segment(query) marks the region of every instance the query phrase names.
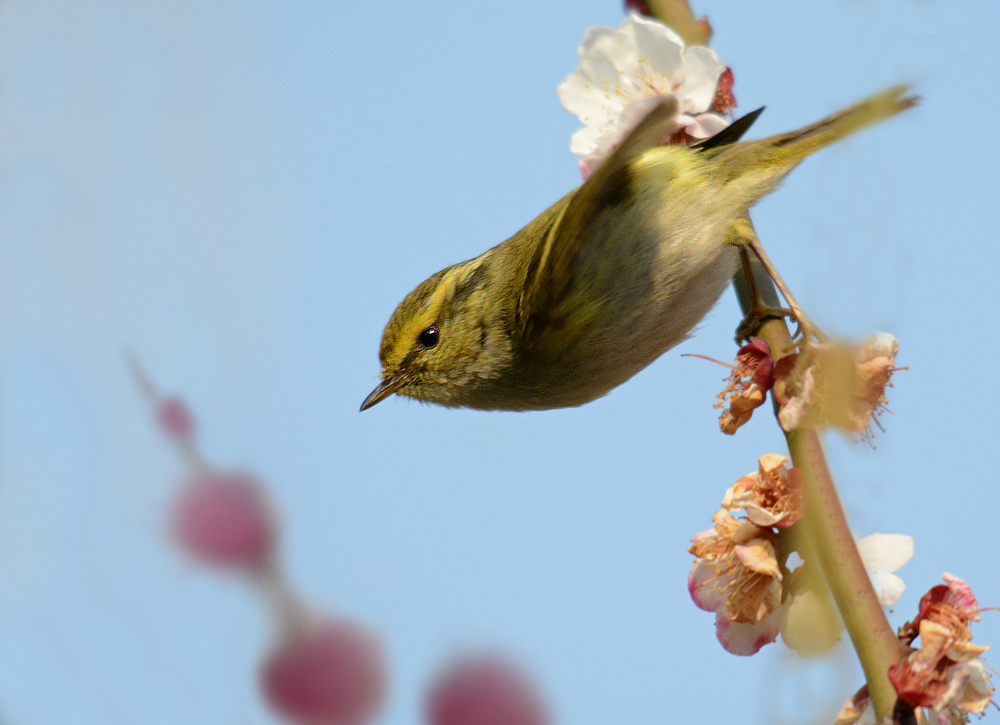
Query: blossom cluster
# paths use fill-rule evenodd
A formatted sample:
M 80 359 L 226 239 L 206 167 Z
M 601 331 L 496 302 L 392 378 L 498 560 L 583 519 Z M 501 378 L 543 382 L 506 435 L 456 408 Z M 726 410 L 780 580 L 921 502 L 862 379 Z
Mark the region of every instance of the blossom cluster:
M 563 108 L 578 116 L 584 126 L 572 136 L 571 151 L 582 156 L 580 167 L 583 176 L 587 177 L 665 95 L 678 100 L 677 130 L 671 137 L 663 139 L 663 144 L 684 144 L 707 138 L 726 128 L 731 123 L 727 115 L 737 103 L 732 92 L 733 74 L 711 49 L 700 45 L 688 46 L 674 30 L 652 18 L 632 14 L 616 29 L 597 25 L 588 29 L 579 47 L 580 65 L 557 89 Z
M 703 610 L 716 612 L 717 637 L 724 648 L 735 654 L 750 655 L 775 639 L 779 631 L 784 577 L 778 558 L 778 530 L 788 528 L 802 517 L 801 487 L 797 470 L 787 468 L 788 459 L 775 453 L 760 457 L 758 470 L 741 478 L 727 490 L 721 509 L 713 516 L 714 527 L 695 536 L 688 551 L 697 558 L 688 576 L 689 592 L 696 605 Z M 747 512 L 746 520 L 740 521 L 732 513 L 741 509 Z
M 791 431 L 802 427 L 830 425 L 855 434 L 866 434 L 872 421 L 878 426 L 878 416 L 887 411 L 886 387 L 891 387 L 890 378 L 897 369 L 894 362 L 898 351 L 898 342 L 892 334 L 881 332 L 853 346 L 835 343 L 813 343 L 808 345 L 800 360 L 796 357 L 793 367 L 795 374 L 789 374 L 775 386 L 775 397 L 781 405 L 779 421 L 784 430 Z
M 721 507 L 713 517 L 714 527 L 695 536 L 688 551 L 697 558 L 688 575 L 688 591 L 698 608 L 716 613 L 716 635 L 723 647 L 733 654 L 752 655 L 781 635 L 786 645 L 806 656 L 823 653 L 838 640 L 842 627 L 813 563 L 807 560 L 792 572 L 786 566 L 789 554 L 798 547 L 789 531 L 803 516 L 803 489 L 798 469 L 788 467 L 789 458 L 770 452 L 759 458 L 757 470 L 740 478 L 726 491 Z M 904 590 L 902 580 L 892 574 L 912 556 L 913 542 L 909 536 L 873 534 L 857 543 L 882 605 L 891 606 Z
M 217 470 L 206 462 L 195 445 L 193 417 L 182 399 L 161 397 L 136 363 L 136 377 L 153 406 L 159 428 L 188 462 L 191 471 L 182 484 L 170 514 L 170 531 L 176 543 L 195 560 L 216 570 L 242 575 L 261 598 L 275 625 L 274 642 L 259 664 L 259 687 L 270 706 L 284 719 L 298 725 L 365 725 L 375 718 L 385 697 L 387 669 L 380 638 L 364 625 L 343 617 L 327 615 L 305 603 L 288 583 L 277 554 L 279 524 L 263 484 L 249 472 Z M 522 669 L 504 655 L 485 651 L 462 655 L 446 666 L 427 690 L 426 721 L 430 725 L 481 725 L 484 721 L 502 725 L 547 725 L 548 712 L 538 691 Z
M 774 359 L 769 346 L 763 339 L 753 337 L 739 349 L 726 386 L 718 396 L 716 407 L 725 407 L 720 417 L 720 429 L 729 436 L 751 419 L 753 411 L 766 402 L 767 392 L 771 391 L 779 407 L 778 422 L 787 433 L 801 428 L 832 426 L 869 440 L 871 424 L 879 425 L 879 415 L 888 411 L 885 391 L 894 372 L 899 343 L 891 334 L 882 332 L 853 345 L 830 342 L 810 342 L 803 345 L 802 351 Z
M 990 646 L 973 644 L 969 624 L 980 619 L 977 601 L 968 584 L 958 577 L 946 573 L 942 576 L 947 584 L 935 586 L 921 598 L 917 617 L 901 627 L 898 633 L 899 639 L 911 649 L 903 661 L 889 668 L 889 677 L 900 699 L 913 707 L 926 709 L 928 718 L 938 725 L 961 725 L 968 722 L 970 714 L 983 715 L 995 691 L 989 670 L 980 657 Z M 866 686 L 853 697 L 845 702 L 834 725 L 875 725 L 875 714 Z M 921 643 L 919 649 L 911 646 L 918 637 Z

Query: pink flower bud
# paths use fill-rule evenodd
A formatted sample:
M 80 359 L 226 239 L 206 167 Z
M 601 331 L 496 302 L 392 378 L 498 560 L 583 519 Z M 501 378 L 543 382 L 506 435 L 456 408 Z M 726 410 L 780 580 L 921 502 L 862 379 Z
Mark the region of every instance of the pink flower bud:
M 442 673 L 432 687 L 427 702 L 427 721 L 432 725 L 545 725 L 549 720 L 540 696 L 532 683 L 522 671 L 504 658 L 494 654 L 478 654 L 463 658 L 455 662 Z
M 185 403 L 180 398 L 167 398 L 158 403 L 156 410 L 156 417 L 162 432 L 173 441 L 184 443 L 189 442 L 193 434 L 194 424 L 193 418 Z
M 271 707 L 282 716 L 300 725 L 359 725 L 371 721 L 381 703 L 385 687 L 385 668 L 379 643 L 374 636 L 353 623 L 344 621 L 327 621 L 295 636 L 270 653 L 264 661 L 260 675 L 261 686 Z
M 228 568 L 256 568 L 268 564 L 275 539 L 275 522 L 261 485 L 249 474 L 209 472 L 198 475 L 185 484 L 178 497 L 173 514 L 173 532 L 180 544 L 194 556 L 211 565 Z

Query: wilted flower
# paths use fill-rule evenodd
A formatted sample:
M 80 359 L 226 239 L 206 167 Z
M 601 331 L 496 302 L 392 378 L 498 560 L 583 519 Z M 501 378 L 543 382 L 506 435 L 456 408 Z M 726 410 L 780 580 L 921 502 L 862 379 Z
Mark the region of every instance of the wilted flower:
M 725 389 L 718 395 L 719 401 L 715 407 L 720 408 L 728 403 L 720 417 L 720 428 L 725 433 L 731 435 L 751 418 L 753 411 L 766 401 L 766 395 L 773 385 L 772 373 L 774 365 L 768 343 L 761 338 L 751 337 L 748 343 L 739 349 Z
M 889 333 L 878 333 L 853 347 L 838 343 L 813 343 L 797 356 L 792 371 L 775 384 L 775 396 L 781 406 L 778 417 L 783 430 L 790 431 L 809 426 L 831 425 L 864 436 L 871 422 L 888 409 L 885 392 L 893 372 L 899 342 Z
M 788 469 L 789 458 L 776 453 L 769 453 L 759 457 L 759 469 L 742 477 L 726 491 L 722 504 L 723 508 L 732 511 L 743 509 L 751 523 L 763 527 L 788 528 L 800 519 L 803 513 L 802 490 L 798 469 Z
M 832 725 L 876 725 L 876 719 L 873 705 L 871 701 L 868 686 L 864 685 L 852 698 L 847 699 L 833 721 Z
M 729 125 L 724 115 L 736 102 L 731 93 L 731 74 L 726 92 L 718 94 L 720 77 L 726 69 L 712 50 L 704 46 L 686 47 L 684 41 L 671 29 L 656 20 L 632 14 L 616 29 L 597 25 L 588 29 L 579 48 L 580 64 L 558 89 L 562 105 L 581 119 L 585 126 L 572 136 L 571 151 L 584 157 L 580 163 L 582 173 L 586 177 L 645 116 L 661 96 L 676 96 L 678 103 L 677 132 L 663 143 L 683 143 L 711 136 Z
M 994 689 L 989 674 L 978 657 L 990 647 L 972 644 L 969 624 L 979 619 L 979 608 L 972 591 L 964 581 L 949 574 L 944 574 L 947 584 L 934 587 L 921 600 L 918 616 L 899 630 L 900 640 L 910 644 L 918 636 L 922 645 L 913 651 L 900 663 L 890 668 L 890 679 L 901 699 L 914 706 L 929 708 L 940 725 L 967 722 L 969 713 L 982 714 L 990 702 Z

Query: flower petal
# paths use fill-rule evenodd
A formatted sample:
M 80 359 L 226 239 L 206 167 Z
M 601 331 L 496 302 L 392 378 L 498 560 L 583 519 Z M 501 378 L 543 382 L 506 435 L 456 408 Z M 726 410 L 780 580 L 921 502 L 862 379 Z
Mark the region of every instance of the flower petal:
M 885 332 L 875 332 L 862 343 L 863 354 L 868 358 L 885 357 L 893 361 L 898 353 L 899 345 L 898 341 L 892 334 Z
M 696 606 L 705 611 L 716 611 L 727 603 L 723 589 L 732 577 L 720 574 L 714 562 L 699 559 L 691 568 L 688 578 L 688 585 L 689 593 Z
M 699 139 L 711 137 L 720 132 L 731 124 L 724 116 L 711 112 L 707 112 L 698 114 L 692 117 L 692 122 L 687 128 L 688 133 L 693 137 Z
M 978 610 L 978 603 L 971 589 L 965 581 L 947 572 L 943 574 L 943 579 L 948 583 L 949 591 L 944 600 L 947 603 L 965 612 L 974 613 Z
M 902 578 L 886 571 L 869 570 L 869 576 L 880 602 L 882 606 L 893 606 L 905 590 L 905 584 Z
M 588 125 L 597 125 L 610 122 L 609 115 L 604 106 L 607 102 L 604 84 L 596 84 L 587 79 L 578 70 L 568 76 L 563 83 L 558 86 L 557 90 L 562 106 L 568 111 L 578 116 L 582 122 Z
M 857 542 L 858 550 L 867 569 L 888 572 L 898 571 L 914 554 L 914 541 L 912 537 L 899 534 L 889 534 L 873 533 L 863 538 Z
M 704 46 L 693 46 L 684 51 L 684 80 L 678 93 L 688 101 L 681 110 L 691 113 L 700 113 L 708 110 L 715 96 L 719 78 L 726 67 L 718 58 L 712 50 Z
M 823 597 L 808 589 L 800 594 L 793 596 L 782 610 L 781 636 L 783 643 L 803 657 L 814 657 L 824 654 L 839 641 L 843 624 L 827 595 Z
M 726 617 L 725 610 L 719 610 L 716 614 L 716 632 L 718 640 L 726 651 L 739 656 L 749 656 L 755 654 L 764 646 L 776 640 L 780 629 L 780 611 L 776 611 L 754 624 L 732 622 Z
M 678 77 L 682 73 L 684 66 L 684 42 L 673 30 L 660 22 L 635 15 L 631 15 L 620 25 L 619 30 L 631 38 L 635 45 L 639 60 L 644 62 L 658 77 L 662 74 L 668 82 Z
M 596 150 L 600 144 L 601 137 L 608 132 L 600 128 L 592 126 L 584 126 L 572 135 L 570 147 L 572 152 L 578 154 L 583 155 L 588 154 Z
M 614 101 L 609 91 L 624 79 L 631 80 L 639 70 L 638 53 L 633 39 L 608 27 L 596 26 L 588 29 L 579 48 L 580 62 L 577 72 L 581 74 L 584 79 L 606 92 L 606 100 Z
M 734 547 L 734 552 L 738 560 L 751 571 L 781 580 L 782 576 L 777 560 L 774 546 L 770 540 L 759 538 L 751 541 L 746 544 L 741 544 Z

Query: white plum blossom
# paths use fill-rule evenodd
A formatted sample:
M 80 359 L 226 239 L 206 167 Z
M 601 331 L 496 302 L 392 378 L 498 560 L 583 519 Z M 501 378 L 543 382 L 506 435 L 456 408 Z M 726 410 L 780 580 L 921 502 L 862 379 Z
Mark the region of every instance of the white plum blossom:
M 900 568 L 914 555 L 914 539 L 906 535 L 873 533 L 857 541 L 858 550 L 882 606 L 893 606 L 905 589 L 905 584 L 900 577 L 892 573 Z
M 838 641 L 844 626 L 839 614 L 832 607 L 828 596 L 815 588 L 811 582 L 806 588 L 793 594 L 783 605 L 782 638 L 786 645 L 805 657 L 817 656 L 826 652 Z M 875 533 L 858 540 L 857 547 L 880 604 L 887 607 L 894 605 L 905 589 L 905 584 L 900 577 L 892 573 L 900 568 L 912 557 L 914 550 L 914 539 L 907 535 Z M 794 577 L 802 570 L 796 570 Z
M 711 49 L 703 46 L 686 47 L 684 41 L 672 30 L 658 21 L 632 14 L 616 30 L 602 25 L 588 28 L 579 47 L 580 64 L 558 89 L 563 108 L 578 116 L 585 126 L 572 136 L 571 151 L 584 157 L 580 162 L 582 174 L 587 176 L 643 118 L 662 96 L 675 96 L 678 102 L 679 115 L 676 120 L 683 138 L 689 141 L 706 138 L 724 129 L 729 123 L 724 113 L 735 102 L 715 103 L 725 66 Z

